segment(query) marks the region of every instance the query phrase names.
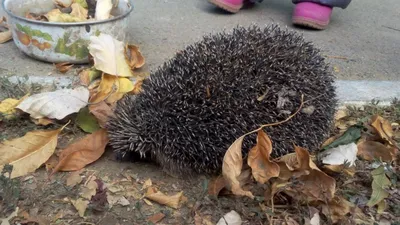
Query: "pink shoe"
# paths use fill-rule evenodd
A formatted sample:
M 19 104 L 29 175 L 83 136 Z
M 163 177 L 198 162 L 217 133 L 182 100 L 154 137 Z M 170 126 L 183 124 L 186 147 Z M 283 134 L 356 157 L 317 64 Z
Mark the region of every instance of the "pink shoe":
M 296 5 L 293 14 L 293 19 L 292 17 L 293 24 L 298 25 L 300 25 L 316 29 L 322 30 L 326 28 L 328 26 L 332 12 L 332 7 L 321 5 L 316 3 L 308 2 L 302 2 L 297 4 Z
M 245 0 L 209 0 L 209 2 L 217 6 L 218 7 L 223 9 L 227 11 L 232 13 L 236 13 L 243 7 Z

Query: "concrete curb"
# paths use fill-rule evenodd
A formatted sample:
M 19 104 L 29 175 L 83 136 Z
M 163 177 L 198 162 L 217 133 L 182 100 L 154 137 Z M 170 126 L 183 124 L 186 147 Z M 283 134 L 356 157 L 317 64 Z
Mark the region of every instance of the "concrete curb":
M 400 81 L 367 81 L 363 80 L 359 81 L 337 80 L 335 83 L 338 98 L 340 105 L 363 105 L 372 101 L 370 100 L 375 100 L 379 101 L 379 105 L 389 105 L 394 98 L 400 98 Z M 27 77 L 15 76 L 1 76 L 7 78 L 10 82 L 15 84 L 19 83 L 28 84 L 39 84 L 43 86 L 52 86 L 58 89 L 67 88 L 79 83 L 78 77 L 54 77 L 32 76 Z

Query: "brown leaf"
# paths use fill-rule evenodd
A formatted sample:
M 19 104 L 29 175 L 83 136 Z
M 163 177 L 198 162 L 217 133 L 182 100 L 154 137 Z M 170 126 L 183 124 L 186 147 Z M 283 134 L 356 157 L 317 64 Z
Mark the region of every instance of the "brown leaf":
M 381 138 L 385 141 L 392 145 L 394 145 L 393 138 L 392 140 L 393 135 L 393 131 L 392 128 L 391 123 L 378 115 L 376 115 L 371 118 L 371 124 L 370 124 L 375 130 L 379 136 Z
M 133 45 L 126 45 L 125 50 L 125 56 L 128 60 L 128 63 L 132 70 L 136 68 L 140 68 L 145 64 L 145 60 L 140 51 L 138 46 Z
M 346 174 L 350 176 L 354 176 L 356 171 L 356 170 L 355 166 L 350 167 L 346 167 L 348 166 L 341 164 L 343 165 L 325 165 L 323 166 L 326 171 L 328 172 L 330 171 L 336 173 L 342 173 Z
M 142 86 L 144 79 L 138 79 L 140 80 L 136 80 L 136 82 L 134 84 L 133 90 L 129 93 L 134 94 L 135 94 L 135 95 L 140 93 L 142 90 Z
M 358 150 L 357 155 L 362 158 L 369 161 L 372 161 L 376 159 L 379 159 L 386 162 L 391 162 L 395 160 L 396 158 L 396 154 L 398 150 L 395 147 L 387 146 L 378 142 L 370 141 L 365 141 L 358 144 Z
M 295 146 L 295 152 L 297 161 L 294 160 L 293 154 L 289 154 L 280 158 L 278 161 L 278 165 L 280 165 L 283 172 L 279 176 L 280 179 L 286 180 L 292 178 L 297 178 L 295 184 L 285 190 L 285 192 L 295 198 L 299 197 L 303 198 L 305 194 L 307 201 L 318 200 L 323 200 L 330 199 L 334 196 L 336 184 L 335 179 L 334 179 L 318 169 L 318 167 L 314 164 L 310 158 L 309 152 L 305 149 L 297 146 Z M 302 193 L 304 195 L 298 195 L 298 193 Z
M 145 197 L 160 204 L 168 206 L 175 209 L 178 209 L 180 204 L 181 199 L 183 195 L 183 193 L 182 191 L 172 196 L 168 196 L 159 191 L 152 187 L 149 187 L 146 192 Z
M 221 190 L 226 187 L 227 183 L 223 176 L 218 176 L 212 180 L 208 186 L 208 194 L 212 196 L 218 196 Z
M 272 142 L 268 136 L 263 130 L 259 130 L 258 133 L 256 146 L 251 149 L 248 156 L 248 164 L 252 169 L 252 174 L 256 181 L 262 184 L 266 183 L 270 178 L 274 177 L 278 177 L 280 170 L 279 165 L 274 162 L 270 161 L 270 155 L 272 151 Z
M 251 192 L 243 190 L 238 179 L 238 178 L 242 171 L 243 162 L 242 153 L 242 146 L 243 140 L 246 135 L 244 135 L 239 138 L 231 145 L 227 151 L 224 156 L 222 169 L 222 173 L 224 177 L 227 182 L 229 187 L 233 194 L 241 196 L 247 196 L 251 198 L 255 198 Z
M 338 222 L 346 216 L 346 215 L 351 214 L 353 218 L 357 220 L 368 221 L 369 219 L 361 210 L 361 209 L 354 205 L 354 204 L 339 196 L 335 196 L 332 200 L 328 201 L 328 205 L 324 204 L 322 206 L 322 213 L 326 216 L 331 218 L 332 222 L 334 224 Z
M 108 104 L 103 101 L 96 104 L 89 105 L 89 112 L 93 114 L 96 118 L 98 120 L 99 124 L 102 128 L 105 128 L 105 126 L 109 118 L 114 116 L 114 113 L 112 109 Z
M 50 119 L 44 118 L 42 118 L 36 119 L 32 118 L 29 118 L 37 125 L 47 126 L 47 125 L 55 123 Z
M 58 71 L 62 73 L 65 73 L 69 71 L 69 70 L 75 65 L 68 62 L 64 62 L 62 63 L 56 63 L 55 66 Z
M 87 165 L 99 159 L 104 152 L 108 141 L 107 131 L 103 129 L 99 129 L 99 130 L 87 136 L 79 141 L 72 144 L 62 151 L 59 158 L 60 158 L 59 162 L 54 169 L 52 173 L 53 174 L 58 171 L 72 171 L 81 169 Z
M 48 160 L 44 163 L 46 168 L 46 171 L 50 171 L 54 169 L 58 162 L 58 158 L 57 156 L 53 154 Z
M 161 221 L 165 216 L 166 215 L 162 213 L 159 213 L 155 214 L 147 218 L 148 221 L 154 224 L 155 224 Z

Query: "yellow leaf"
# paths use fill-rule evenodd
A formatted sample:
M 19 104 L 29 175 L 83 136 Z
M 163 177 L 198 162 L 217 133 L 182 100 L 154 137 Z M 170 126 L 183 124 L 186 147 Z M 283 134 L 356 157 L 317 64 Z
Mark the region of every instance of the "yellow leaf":
M 115 84 L 118 77 L 106 74 L 103 74 L 98 88 L 97 93 L 92 96 L 91 95 L 90 102 L 93 103 L 98 103 L 105 100 L 106 99 L 111 95 L 111 93 L 115 92 L 117 87 L 116 86 Z
M 82 20 L 83 21 L 87 20 L 88 10 L 83 7 L 79 4 L 77 3 L 73 3 L 71 6 L 72 10 L 70 14 L 72 16 L 76 18 L 78 18 Z
M 132 81 L 126 78 L 121 78 L 123 77 L 116 79 L 115 84 L 117 91 L 110 95 L 106 100 L 107 103 L 111 104 L 116 102 L 122 98 L 125 94 L 132 91 L 134 87 Z
M 55 66 L 58 71 L 62 73 L 65 73 L 69 71 L 74 65 L 68 62 L 64 62 L 62 63 L 56 63 Z
M 147 179 L 144 183 L 142 189 L 142 190 L 146 189 L 151 186 L 152 186 L 152 182 L 151 179 Z
M 33 172 L 49 159 L 54 152 L 57 145 L 58 134 L 63 130 L 65 126 L 61 128 L 56 130 L 46 131 L 41 130 L 29 132 L 24 136 L 20 138 L 14 139 L 10 141 L 6 141 L 0 145 L 0 155 L 2 156 L 0 159 L 0 170 L 5 164 L 9 164 L 13 165 L 13 170 L 10 176 L 13 178 L 25 175 L 31 172 Z
M 103 71 L 105 73 L 112 75 L 124 77 L 132 77 L 133 75 L 130 66 L 129 66 L 125 57 L 125 51 L 123 42 L 119 41 L 115 39 L 111 36 L 106 34 L 101 33 L 99 36 L 90 36 L 89 52 L 93 56 L 94 62 L 94 67 L 99 70 Z
M 72 186 L 72 187 L 78 184 L 82 181 L 82 177 L 80 175 L 80 171 L 76 171 L 78 172 L 74 172 L 69 175 L 67 179 L 67 183 L 66 181 L 67 186 Z
M 386 204 L 385 200 L 383 200 L 376 205 L 378 206 L 377 213 L 380 214 L 384 213 L 384 212 L 386 208 Z
M 168 206 L 172 208 L 177 209 L 179 208 L 179 204 L 183 195 L 183 193 L 182 191 L 172 196 L 168 196 L 159 191 L 154 188 L 150 187 L 147 191 L 145 195 L 145 197 L 160 204 Z
M 0 103 L 0 114 L 4 114 L 2 115 L 9 119 L 13 117 L 13 116 L 16 112 L 15 107 L 19 105 L 23 100 L 27 98 L 29 94 L 26 95 L 20 99 L 19 100 L 10 98 L 6 99 L 1 102 Z
M 247 196 L 251 198 L 255 198 L 251 192 L 243 190 L 240 183 L 238 179 L 242 171 L 243 162 L 242 153 L 242 146 L 243 140 L 246 135 L 243 135 L 234 142 L 229 148 L 225 154 L 223 160 L 222 173 L 229 187 L 233 194 L 241 196 Z
M 274 162 L 270 161 L 270 155 L 272 151 L 272 142 L 268 136 L 263 130 L 259 130 L 258 133 L 257 142 L 256 146 L 251 149 L 248 156 L 248 164 L 252 169 L 252 174 L 256 181 L 262 184 L 266 183 L 270 178 L 274 177 L 278 177 L 280 170 L 279 165 Z

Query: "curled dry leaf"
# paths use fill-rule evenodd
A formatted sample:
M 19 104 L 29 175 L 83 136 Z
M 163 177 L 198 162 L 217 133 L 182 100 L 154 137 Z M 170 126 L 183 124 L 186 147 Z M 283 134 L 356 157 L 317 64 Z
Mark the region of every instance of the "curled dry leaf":
M 32 121 L 37 125 L 46 126 L 50 124 L 51 124 L 55 123 L 51 120 L 46 118 L 41 118 L 37 119 L 31 118 Z
M 38 168 L 50 158 L 53 154 L 57 145 L 57 140 L 59 133 L 63 130 L 65 126 L 64 126 L 56 130 L 47 131 L 40 130 L 29 132 L 23 137 L 14 139 L 10 141 L 6 141 L 0 144 L 0 172 L 5 164 L 9 164 L 13 166 L 13 170 L 11 173 L 11 178 L 22 176 L 34 171 Z
M 144 79 L 137 79 L 134 84 L 133 89 L 130 93 L 133 94 L 139 94 L 142 90 L 142 86 Z
M 394 145 L 393 136 L 393 132 L 392 128 L 391 123 L 380 116 L 378 115 L 376 115 L 371 118 L 371 123 L 370 125 L 374 128 L 376 132 L 379 136 L 382 139 L 392 145 Z
M 152 186 L 152 182 L 150 178 L 146 180 L 143 185 L 142 190 L 147 189 L 147 188 Z
M 233 194 L 243 196 L 247 196 L 251 198 L 254 198 L 253 194 L 249 191 L 244 191 L 242 188 L 238 178 L 242 171 L 243 162 L 242 153 L 242 145 L 245 135 L 244 135 L 239 138 L 232 144 L 224 155 L 222 169 L 222 173 L 226 181 L 227 181 L 228 187 L 232 192 Z
M 344 109 L 339 109 L 335 114 L 335 120 L 339 120 L 348 116 L 348 110 Z
M 295 146 L 295 151 L 297 162 L 293 161 L 293 154 L 288 154 L 287 156 L 281 157 L 278 161 L 278 163 L 281 167 L 281 172 L 279 178 L 283 180 L 290 180 L 290 178 L 296 178 L 296 185 L 291 185 L 291 187 L 286 189 L 284 192 L 290 195 L 295 198 L 298 197 L 305 197 L 300 195 L 297 193 L 302 193 L 307 199 L 307 201 L 320 200 L 325 201 L 326 199 L 330 199 L 334 196 L 336 185 L 335 179 L 327 175 L 323 172 L 319 170 L 317 166 L 314 164 L 310 158 L 309 152 L 305 149 L 297 146 Z
M 218 176 L 211 181 L 208 186 L 208 194 L 212 196 L 218 196 L 222 189 L 224 189 L 228 184 L 224 177 L 222 176 Z M 240 184 L 241 187 L 251 182 L 251 177 L 252 173 L 250 168 L 242 171 L 243 172 L 239 175 L 238 180 Z
M 6 23 L 6 19 L 4 16 L 0 18 L 0 44 L 2 44 L 12 39 L 12 34 L 10 29 L 9 28 L 8 24 Z
M 132 81 L 126 78 L 113 76 L 107 74 L 103 74 L 102 77 L 97 93 L 92 96 L 90 100 L 93 103 L 98 103 L 102 101 L 104 101 L 107 103 L 111 104 L 116 102 L 122 98 L 124 94 L 128 93 L 132 91 L 134 87 Z
M 101 129 L 92 134 L 88 135 L 79 141 L 72 144 L 62 151 L 59 158 L 60 158 L 59 162 L 54 169 L 52 173 L 53 174 L 58 171 L 73 171 L 81 169 L 100 158 L 104 152 L 108 141 L 107 130 Z
M 125 50 L 125 56 L 128 60 L 129 65 L 131 68 L 132 69 L 140 68 L 145 64 L 145 60 L 140 51 L 138 46 L 132 45 L 126 45 Z
M 183 197 L 183 193 L 182 191 L 172 196 L 168 196 L 164 194 L 156 189 L 152 187 L 149 187 L 146 192 L 145 197 L 160 204 L 168 206 L 175 209 L 178 209 L 180 205 L 181 199 Z
M 375 160 L 377 159 L 381 160 L 385 162 L 391 162 L 395 160 L 397 152 L 397 148 L 390 146 L 386 146 L 383 144 L 378 142 L 370 141 L 363 141 L 358 144 L 358 151 L 357 155 L 362 158 L 369 161 Z
M 34 95 L 31 96 L 22 101 L 16 108 L 30 114 L 31 117 L 37 119 L 46 117 L 52 119 L 56 119 L 61 120 L 70 114 L 78 112 L 79 110 L 87 105 L 89 97 L 89 92 L 87 88 L 83 87 L 79 87 L 75 89 L 65 89 L 59 90 L 52 92 L 47 92 Z
M 98 183 L 96 181 L 96 177 L 94 176 L 90 176 L 92 177 L 89 177 L 87 181 L 86 181 L 84 186 L 82 188 L 82 192 L 81 190 L 80 196 L 88 200 L 90 200 L 96 193 L 97 188 L 98 190 Z
M 106 34 L 101 33 L 99 36 L 90 36 L 89 52 L 93 56 L 94 62 L 94 67 L 99 70 L 111 75 L 125 77 L 132 77 L 133 74 L 129 66 L 125 57 L 125 51 L 123 43 L 115 39 L 111 36 Z
M 68 62 L 64 62 L 62 63 L 56 63 L 55 66 L 58 71 L 62 73 L 65 73 L 69 71 L 74 65 Z
M 252 174 L 256 181 L 262 184 L 266 183 L 270 178 L 274 177 L 278 177 L 280 170 L 279 165 L 274 162 L 270 161 L 270 155 L 272 151 L 272 142 L 268 136 L 263 130 L 259 130 L 258 133 L 256 146 L 251 149 L 248 156 L 248 164 L 252 169 Z

